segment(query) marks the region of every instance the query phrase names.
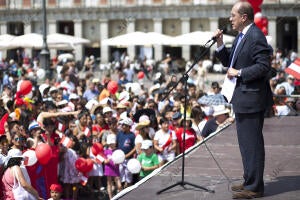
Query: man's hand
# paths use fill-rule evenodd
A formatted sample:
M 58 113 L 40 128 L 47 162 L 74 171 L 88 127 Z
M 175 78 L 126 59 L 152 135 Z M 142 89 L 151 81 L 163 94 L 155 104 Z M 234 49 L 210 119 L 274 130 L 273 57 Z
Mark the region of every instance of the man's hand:
M 213 37 L 216 38 L 217 46 L 218 47 L 222 46 L 224 44 L 223 41 L 223 30 L 217 29 L 215 32 Z
M 238 76 L 238 74 L 239 70 L 235 69 L 231 67 L 230 67 L 227 72 L 227 76 L 230 80 L 231 79 Z

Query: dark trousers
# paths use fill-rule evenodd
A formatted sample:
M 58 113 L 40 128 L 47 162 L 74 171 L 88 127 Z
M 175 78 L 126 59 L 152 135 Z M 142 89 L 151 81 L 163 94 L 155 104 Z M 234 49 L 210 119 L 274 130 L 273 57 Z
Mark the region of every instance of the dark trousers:
M 264 140 L 262 132 L 264 121 L 264 111 L 256 113 L 235 113 L 236 119 L 236 124 L 238 140 L 243 163 L 244 173 L 244 188 L 251 191 L 258 192 L 264 192 L 264 183 L 263 178 L 265 158 Z

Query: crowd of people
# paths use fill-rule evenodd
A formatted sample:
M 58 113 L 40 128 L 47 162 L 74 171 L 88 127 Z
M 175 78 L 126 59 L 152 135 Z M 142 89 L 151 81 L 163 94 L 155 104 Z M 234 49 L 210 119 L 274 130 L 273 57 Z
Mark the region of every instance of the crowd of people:
M 212 82 L 210 90 L 205 89 L 203 80 L 207 73 L 202 60 L 194 67 L 187 82 L 188 91 L 184 91 L 184 82 L 180 80 L 178 74 L 165 74 L 168 68 L 167 64 L 163 71 L 146 75 L 149 87 L 145 85 L 145 77 L 134 72 L 128 59 L 120 64 L 119 68 L 111 73 L 106 73 L 100 77 L 95 76 L 94 69 L 90 66 L 79 71 L 75 62 L 71 59 L 53 60 L 49 73 L 43 74 L 37 60 L 24 59 L 19 61 L 11 60 L 1 64 L 3 74 L 0 117 L 0 162 L 1 186 L 0 199 L 15 199 L 13 191 L 17 176 L 21 186 L 36 199 L 78 199 L 81 189 L 106 190 L 110 199 L 118 192 L 150 174 L 155 169 L 172 160 L 179 154 L 201 141 L 226 123 L 233 123 L 234 119 L 230 105 L 219 105 L 215 106 L 200 104 L 198 100 L 205 95 L 216 95 L 220 93 L 221 87 L 219 82 Z M 270 85 L 275 97 L 275 105 L 267 111 L 266 116 L 283 115 L 298 115 L 300 110 L 300 98 L 288 98 L 284 95 L 299 95 L 300 89 L 300 82 L 283 71 L 296 57 L 284 58 L 278 50 L 272 58 L 274 73 L 270 75 Z M 35 151 L 41 143 L 51 146 L 51 157 L 46 164 L 38 161 L 31 165 L 26 164 L 23 154 L 28 151 Z M 76 163 L 80 158 L 91 159 L 93 168 L 86 173 L 82 172 Z M 141 164 L 141 172 L 133 175 L 128 168 L 128 161 L 133 158 L 137 158 Z M 112 161 L 112 153 L 117 150 L 122 150 L 126 156 L 124 162 L 117 164 Z M 96 143 L 104 148 L 101 160 L 92 148 Z M 30 91 L 23 92 L 25 83 L 31 87 Z M 174 87 L 173 91 L 167 92 Z M 199 80 L 198 71 L 201 76 Z M 84 77 L 78 75 L 82 73 Z

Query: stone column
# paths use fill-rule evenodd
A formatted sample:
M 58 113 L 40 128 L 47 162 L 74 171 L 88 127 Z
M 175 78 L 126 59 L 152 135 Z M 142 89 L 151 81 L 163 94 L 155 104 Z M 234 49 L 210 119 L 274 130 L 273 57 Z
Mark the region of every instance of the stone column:
M 162 54 L 163 52 L 162 53 L 163 48 L 162 50 L 162 45 L 154 45 L 154 60 L 158 61 L 162 60 L 163 56 Z M 162 33 L 162 20 L 161 18 L 157 18 L 155 19 L 154 20 L 154 32 L 161 33 Z
M 83 33 L 82 35 L 82 20 L 80 20 L 76 19 L 75 21 L 74 19 L 74 36 L 77 37 L 82 37 Z M 83 45 L 76 45 L 75 48 L 75 60 L 82 60 L 83 58 Z
M 48 34 L 52 34 L 57 32 L 57 26 L 56 22 L 58 21 L 55 20 L 48 20 L 48 27 L 47 31 L 48 29 Z M 56 56 L 57 54 L 57 53 L 56 49 L 49 49 L 50 52 L 50 58 L 52 58 Z M 48 47 L 49 48 L 49 44 Z
M 276 31 L 276 17 L 268 17 L 269 22 L 268 27 L 268 34 L 271 38 L 272 36 L 272 39 L 270 43 L 269 43 L 273 48 L 275 50 L 277 45 L 276 43 L 277 39 L 276 36 L 277 38 Z M 298 29 L 299 31 L 299 28 Z
M 101 19 L 99 20 L 100 30 L 100 36 L 99 40 L 101 41 L 108 38 L 109 37 L 108 20 L 106 19 Z M 109 62 L 109 46 L 104 46 L 101 42 L 101 47 L 100 51 L 101 53 L 100 57 L 101 59 L 101 63 L 103 63 L 105 64 Z
M 24 34 L 27 34 L 32 33 L 32 25 L 29 21 L 29 23 L 24 24 Z M 25 48 L 24 50 L 25 56 L 31 58 L 32 56 L 32 49 L 30 48 Z
M 182 18 L 181 21 L 181 34 L 185 34 L 190 32 L 190 18 Z M 182 48 L 182 57 L 187 61 L 191 60 L 190 59 L 190 45 L 183 45 Z
M 0 22 L 0 34 L 2 35 L 3 34 L 7 34 L 7 23 L 5 22 Z M 1 55 L 0 59 L 8 57 L 7 56 L 7 51 L 5 50 L 1 50 L 0 53 L 1 51 Z
M 131 19 L 127 20 L 127 33 L 135 32 L 135 19 L 129 18 Z M 128 46 L 127 48 L 127 52 L 131 61 L 133 61 L 135 57 L 135 47 L 137 46 Z
M 215 32 L 218 28 L 218 24 L 219 26 L 218 22 L 218 18 L 209 18 L 210 23 L 209 27 L 210 25 L 210 31 Z M 212 56 L 215 50 L 216 46 L 217 45 L 213 45 L 210 50 L 210 56 L 212 59 Z

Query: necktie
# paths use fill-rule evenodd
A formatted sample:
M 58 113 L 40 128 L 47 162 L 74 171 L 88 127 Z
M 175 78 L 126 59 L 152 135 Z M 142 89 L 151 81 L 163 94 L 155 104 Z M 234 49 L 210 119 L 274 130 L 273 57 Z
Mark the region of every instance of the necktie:
M 230 67 L 232 67 L 234 58 L 235 56 L 236 51 L 238 47 L 238 46 L 240 43 L 242 39 L 244 34 L 241 32 L 238 37 L 238 40 L 234 50 L 234 52 L 231 60 Z

